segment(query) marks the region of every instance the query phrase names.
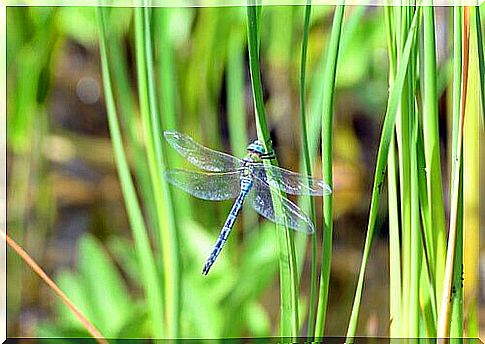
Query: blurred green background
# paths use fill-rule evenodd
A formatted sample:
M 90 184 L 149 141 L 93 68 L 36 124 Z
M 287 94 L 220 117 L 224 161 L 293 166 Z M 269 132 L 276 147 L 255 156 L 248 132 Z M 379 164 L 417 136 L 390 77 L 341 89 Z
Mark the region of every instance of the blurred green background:
M 146 337 L 152 334 L 138 263 L 112 151 L 100 67 L 98 24 L 94 7 L 8 7 L 7 12 L 7 46 L 8 232 L 26 249 L 107 337 Z M 350 314 L 364 239 L 379 135 L 388 95 L 388 62 L 384 13 L 381 7 L 348 7 L 339 56 L 334 115 L 334 241 L 326 335 L 344 335 Z M 164 86 L 159 95 L 164 110 L 173 112 L 172 125 L 209 147 L 243 157 L 246 143 L 256 138 L 248 65 L 245 8 L 173 8 L 153 10 L 153 21 L 164 18 L 166 25 L 152 25 L 156 81 Z M 265 336 L 278 335 L 279 295 L 277 245 L 273 225 L 262 221 L 248 208 L 238 221 L 224 251 L 208 277 L 201 276 L 201 269 L 231 206 L 230 202 L 215 203 L 193 199 L 173 188 L 179 237 L 180 299 L 180 333 L 182 337 Z M 264 95 L 273 142 L 281 167 L 302 172 L 299 120 L 299 69 L 304 7 L 266 7 L 262 12 L 260 35 Z M 138 100 L 133 13 L 131 8 L 112 8 L 107 21 L 111 70 L 124 140 L 159 272 L 162 268 L 153 206 L 146 162 L 140 157 L 143 138 Z M 85 336 L 84 330 L 44 284 L 10 251 L 8 257 L 8 336 Z M 379 239 L 373 247 L 366 280 L 358 335 L 385 335 L 389 334 L 387 212 L 383 208 L 378 221 Z M 320 141 L 322 68 L 334 7 L 314 6 L 309 35 L 307 88 L 309 129 L 315 151 L 314 174 L 321 178 Z M 444 165 L 449 153 L 449 106 L 445 90 L 450 80 L 450 9 L 436 8 L 436 21 L 441 145 Z M 309 292 L 309 250 L 305 250 L 306 236 L 297 234 L 302 258 L 301 304 L 304 312 Z M 171 165 L 188 167 L 170 151 L 166 152 Z M 317 199 L 317 228 L 322 228 L 321 199 Z

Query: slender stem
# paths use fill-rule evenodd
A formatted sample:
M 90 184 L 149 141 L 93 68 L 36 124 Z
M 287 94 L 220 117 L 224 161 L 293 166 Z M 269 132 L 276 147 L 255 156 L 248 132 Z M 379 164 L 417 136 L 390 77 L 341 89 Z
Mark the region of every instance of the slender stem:
M 477 38 L 478 59 L 481 90 L 480 95 L 481 93 L 482 117 L 483 115 L 482 122 L 482 126 L 485 125 L 485 62 L 484 49 L 482 29 L 480 7 L 475 5 L 476 32 Z
M 161 171 L 165 170 L 166 162 L 163 152 L 162 144 L 161 140 L 163 136 L 162 131 L 162 118 L 160 115 L 157 100 L 157 93 L 155 87 L 150 19 L 150 7 L 143 7 L 143 11 L 145 59 L 146 69 L 147 95 L 148 99 L 151 142 L 153 146 L 154 158 L 151 162 L 157 164 L 151 168 L 157 173 L 151 177 L 156 186 L 155 193 L 155 198 L 157 209 L 160 231 L 159 239 L 163 257 L 164 285 L 166 310 L 167 334 L 168 338 L 177 338 L 179 329 L 180 287 L 180 282 L 178 237 L 174 215 L 171 193 L 167 183 L 162 177 Z M 163 115 L 169 117 L 174 115 L 166 113 Z
M 454 181 L 455 174 L 459 173 L 460 183 L 458 193 L 459 193 L 457 222 L 457 237 L 453 270 L 453 274 L 452 291 L 450 303 L 450 336 L 462 337 L 463 329 L 463 295 L 462 290 L 463 256 L 462 252 L 463 248 L 463 178 L 464 158 L 459 170 L 455 171 L 455 164 L 451 163 L 451 180 Z M 456 155 L 458 147 L 458 142 L 461 100 L 462 64 L 463 58 L 462 53 L 463 45 L 462 38 L 463 34 L 462 7 L 454 7 L 454 13 L 453 49 L 454 57 L 452 95 L 452 115 L 451 162 Z M 450 184 L 450 196 L 453 192 L 452 187 Z M 465 132 L 465 119 L 462 128 Z
M 419 311 L 419 298 L 421 263 L 421 256 L 423 251 L 421 245 L 420 211 L 419 210 L 419 193 L 417 152 L 418 128 L 418 120 L 416 111 L 411 119 L 411 143 L 410 147 L 411 173 L 411 226 L 410 269 L 410 286 L 409 325 L 408 334 L 409 338 L 419 338 L 419 322 L 420 318 Z
M 112 88 L 106 47 L 107 45 L 104 8 L 98 7 L 99 28 L 101 33 L 100 44 L 101 53 L 103 82 L 106 102 L 109 126 L 117 168 L 124 200 L 135 242 L 137 256 L 142 270 L 143 283 L 150 311 L 153 335 L 160 338 L 164 338 L 163 313 L 163 298 L 159 287 L 157 270 L 154 257 L 151 250 L 147 232 L 144 222 L 142 212 L 138 200 L 123 146 L 120 129 L 118 121 Z
M 32 270 L 35 273 L 55 292 L 62 301 L 80 322 L 90 335 L 100 344 L 109 344 L 99 331 L 69 298 L 45 272 L 30 256 L 27 252 L 10 237 L 4 231 L 0 230 L 0 236 Z
M 389 249 L 390 271 L 390 303 L 389 307 L 390 323 L 390 337 L 399 337 L 400 332 L 401 301 L 402 290 L 401 279 L 401 262 L 400 241 L 399 228 L 398 191 L 398 181 L 396 153 L 396 143 L 394 134 L 390 146 L 388 165 L 388 197 L 389 219 Z M 392 7 L 385 7 L 385 16 L 387 36 L 389 63 L 389 87 L 392 88 L 396 71 L 396 60 L 397 58 L 395 42 L 393 38 L 394 28 L 394 24 L 392 16 Z
M 309 30 L 311 13 L 311 0 L 308 0 L 305 9 L 305 13 L 303 35 L 301 57 L 300 80 L 300 126 L 301 132 L 302 150 L 306 175 L 312 176 L 312 163 L 310 155 L 309 148 L 306 114 L 306 91 L 305 93 L 306 77 L 307 54 Z M 308 337 L 314 335 L 316 312 L 317 268 L 317 236 L 315 233 L 311 238 L 311 267 L 310 290 L 310 296 L 308 322 Z M 316 224 L 315 201 L 309 196 L 308 199 L 310 206 L 310 215 L 314 224 Z
M 353 342 L 353 338 L 356 332 L 364 282 L 365 272 L 375 231 L 375 225 L 377 218 L 378 210 L 386 169 L 390 144 L 393 136 L 398 107 L 405 81 L 412 48 L 414 44 L 421 11 L 419 7 L 415 12 L 402 54 L 400 63 L 393 86 L 390 93 L 378 151 L 371 202 L 367 231 L 360 271 L 347 333 L 347 343 Z
M 298 316 L 298 274 L 296 266 L 296 256 L 294 244 L 294 233 L 287 228 L 277 231 L 280 245 L 280 269 L 281 317 L 281 335 L 294 337 L 298 336 L 299 323 Z M 247 7 L 248 29 L 248 43 L 250 71 L 255 109 L 256 125 L 259 138 L 265 147 L 266 151 L 273 151 L 269 130 L 267 124 L 263 98 L 261 75 L 259 64 L 259 59 L 258 16 L 259 6 L 250 3 Z M 281 211 L 280 196 L 279 192 L 272 191 L 272 200 L 275 208 L 275 212 Z M 276 167 L 277 163 L 276 157 L 269 162 Z
M 407 67 L 406 78 L 400 99 L 399 108 L 399 115 L 397 118 L 396 128 L 399 160 L 399 169 L 401 205 L 401 224 L 402 280 L 402 312 L 400 320 L 401 335 L 408 337 L 409 322 L 410 292 L 410 280 L 411 234 L 411 178 L 410 174 L 411 168 L 410 153 L 410 128 L 409 124 L 410 120 L 411 106 L 409 99 L 411 98 L 410 80 L 411 70 L 410 66 Z M 400 68 L 402 64 L 402 54 L 405 47 L 406 39 L 409 33 L 410 19 L 409 14 L 412 8 L 406 7 L 397 8 L 400 22 L 398 38 L 398 43 L 397 68 Z
M 333 174 L 332 170 L 333 152 L 333 107 L 335 83 L 337 71 L 337 66 L 345 6 L 339 5 L 335 10 L 330 39 L 327 51 L 324 73 L 324 88 L 322 120 L 322 160 L 323 180 L 333 188 Z M 323 209 L 324 219 L 322 251 L 322 259 L 319 294 L 316 323 L 315 328 L 315 337 L 322 337 L 324 333 L 328 300 L 328 296 L 332 251 L 333 221 L 333 193 L 324 197 Z
M 122 49 L 122 45 L 123 37 L 122 32 L 117 32 L 115 36 L 108 40 L 109 47 L 108 51 L 109 57 L 109 62 L 112 66 L 114 91 L 119 103 L 121 128 L 126 132 L 127 144 L 131 150 L 134 167 L 137 181 L 140 187 L 150 224 L 155 228 L 157 227 L 155 212 L 153 191 L 150 184 L 150 179 L 146 172 L 148 167 L 146 154 L 144 150 L 143 143 L 139 136 L 137 125 L 137 116 L 138 110 L 136 106 L 129 78 L 128 63 Z M 111 10 L 108 27 L 114 24 L 118 19 L 117 12 Z
M 453 158 L 453 169 L 455 172 L 452 182 L 451 204 L 450 211 L 450 223 L 445 270 L 439 316 L 438 321 L 438 338 L 444 338 L 448 337 L 449 331 L 450 303 L 451 289 L 453 281 L 453 272 L 457 243 L 458 215 L 460 195 L 460 171 L 462 159 L 463 127 L 466 104 L 468 69 L 469 28 L 469 7 L 463 8 L 463 30 L 462 34 L 463 40 L 463 50 L 462 48 L 463 60 L 462 79 L 460 101 L 460 113 L 457 138 L 456 154 Z
M 424 61 L 423 94 L 423 125 L 425 156 L 427 175 L 427 184 L 428 204 L 432 205 L 430 213 L 430 226 L 433 245 L 429 245 L 428 250 L 431 273 L 436 279 L 433 283 L 441 283 L 443 276 L 443 262 L 441 257 L 444 257 L 445 248 L 445 220 L 441 170 L 439 128 L 438 117 L 438 102 L 436 70 L 437 72 L 434 12 L 434 7 L 427 6 L 423 8 L 424 28 L 424 48 L 423 57 Z

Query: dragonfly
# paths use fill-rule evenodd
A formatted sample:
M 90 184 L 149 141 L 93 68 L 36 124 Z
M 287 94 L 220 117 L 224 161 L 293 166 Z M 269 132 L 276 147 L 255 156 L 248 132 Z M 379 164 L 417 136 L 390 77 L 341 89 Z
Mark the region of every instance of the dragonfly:
M 221 230 L 215 245 L 204 265 L 202 273 L 206 276 L 221 252 L 240 212 L 244 202 L 248 202 L 257 213 L 273 222 L 300 232 L 311 234 L 315 231 L 313 222 L 298 206 L 282 194 L 320 196 L 329 195 L 332 191 L 331 187 L 322 180 L 290 171 L 279 167 L 264 163 L 264 160 L 274 158 L 274 152 L 266 152 L 263 144 L 257 140 L 247 145 L 247 155 L 241 159 L 225 153 L 213 150 L 201 145 L 188 136 L 176 131 L 165 131 L 164 135 L 168 143 L 189 162 L 203 171 L 194 171 L 182 169 L 165 170 L 164 176 L 169 183 L 198 198 L 212 201 L 235 200 L 228 216 Z M 273 195 L 279 195 L 279 205 L 276 210 L 273 203 Z

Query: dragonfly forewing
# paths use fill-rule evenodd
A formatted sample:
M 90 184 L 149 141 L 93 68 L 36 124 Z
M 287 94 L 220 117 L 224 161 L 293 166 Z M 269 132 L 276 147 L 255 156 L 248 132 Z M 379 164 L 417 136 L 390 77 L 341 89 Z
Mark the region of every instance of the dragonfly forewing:
M 238 169 L 241 165 L 241 160 L 231 155 L 216 151 L 203 146 L 194 141 L 192 138 L 176 131 L 165 131 L 164 135 L 166 139 L 173 148 L 187 160 L 194 165 L 205 170 L 215 172 L 226 172 Z

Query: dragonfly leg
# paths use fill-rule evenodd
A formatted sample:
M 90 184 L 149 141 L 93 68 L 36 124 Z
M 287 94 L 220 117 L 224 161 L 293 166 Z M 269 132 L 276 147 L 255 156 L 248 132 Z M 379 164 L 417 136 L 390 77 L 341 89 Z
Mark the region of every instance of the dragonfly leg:
M 272 151 L 265 153 L 261 155 L 261 159 L 275 159 L 276 157 L 275 153 L 272 149 Z

